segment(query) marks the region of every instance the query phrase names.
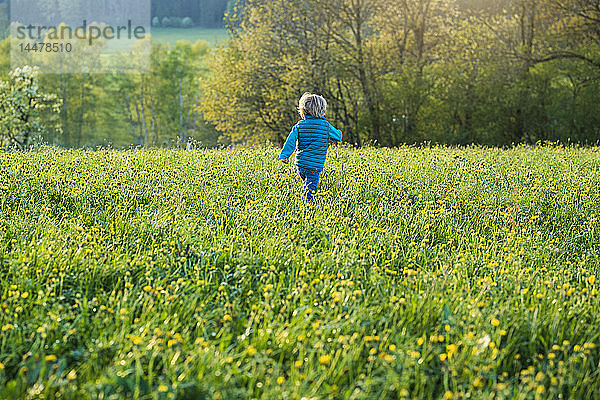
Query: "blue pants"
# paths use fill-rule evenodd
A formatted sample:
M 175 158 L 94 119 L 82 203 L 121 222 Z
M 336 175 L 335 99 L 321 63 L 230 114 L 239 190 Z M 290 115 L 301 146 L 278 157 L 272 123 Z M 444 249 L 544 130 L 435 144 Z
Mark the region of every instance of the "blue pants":
M 298 172 L 303 182 L 304 191 L 305 191 L 306 200 L 311 201 L 315 193 L 316 193 L 320 177 L 321 170 L 315 169 L 307 169 L 298 167 Z

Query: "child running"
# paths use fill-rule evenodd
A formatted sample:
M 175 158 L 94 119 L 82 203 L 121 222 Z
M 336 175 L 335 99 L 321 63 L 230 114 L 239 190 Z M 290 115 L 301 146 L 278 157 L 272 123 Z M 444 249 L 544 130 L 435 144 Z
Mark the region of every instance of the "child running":
M 317 190 L 321 172 L 323 171 L 330 139 L 338 142 L 342 140 L 342 132 L 331 125 L 325 118 L 327 103 L 323 97 L 315 94 L 306 93 L 300 98 L 298 110 L 302 119 L 292 129 L 286 141 L 279 157 L 282 162 L 287 164 L 292 153 L 296 150 L 296 165 L 300 176 L 303 182 L 306 200 L 311 201 Z

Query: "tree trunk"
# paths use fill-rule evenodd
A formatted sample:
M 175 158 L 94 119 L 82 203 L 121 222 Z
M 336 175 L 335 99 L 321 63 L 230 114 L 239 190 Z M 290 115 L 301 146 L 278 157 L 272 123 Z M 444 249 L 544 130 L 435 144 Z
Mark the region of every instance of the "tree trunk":
M 140 98 L 141 120 L 141 126 L 143 134 L 144 146 L 148 146 L 148 130 L 146 125 L 145 116 L 145 108 L 144 93 L 145 85 L 144 74 L 141 75 L 140 92 Z

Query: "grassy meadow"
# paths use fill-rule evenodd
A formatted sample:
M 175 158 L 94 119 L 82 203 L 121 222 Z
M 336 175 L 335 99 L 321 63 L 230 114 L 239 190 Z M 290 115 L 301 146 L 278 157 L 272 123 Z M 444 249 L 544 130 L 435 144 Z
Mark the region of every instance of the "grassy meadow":
M 177 42 L 182 40 L 194 43 L 199 40 L 208 42 L 211 47 L 216 47 L 221 41 L 227 37 L 227 33 L 226 29 L 196 28 L 189 28 L 185 29 L 181 28 L 158 28 L 154 27 L 151 29 L 152 39 L 161 43 L 175 45 Z
M 277 162 L 278 149 L 95 151 L 46 151 L 0 154 L 0 398 L 125 399 L 480 399 L 600 398 L 600 323 L 599 274 L 600 148 L 543 146 L 508 149 L 413 147 L 394 149 L 332 148 L 315 204 L 300 205 L 300 182 L 293 166 Z

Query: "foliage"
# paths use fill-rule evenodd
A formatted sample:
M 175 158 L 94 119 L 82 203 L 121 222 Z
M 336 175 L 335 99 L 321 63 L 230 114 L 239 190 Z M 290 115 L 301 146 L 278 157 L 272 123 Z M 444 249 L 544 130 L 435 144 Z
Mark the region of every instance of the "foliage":
M 198 0 L 194 1 L 182 0 L 152 0 L 152 13 L 153 17 L 157 17 L 162 20 L 165 17 L 176 17 L 183 18 L 188 17 L 203 27 L 221 27 L 223 24 L 223 17 L 228 4 L 228 0 Z M 162 24 L 163 27 L 170 26 Z
M 194 23 L 192 19 L 193 18 L 188 17 L 184 17 L 182 20 L 182 27 L 185 28 L 189 28 L 193 27 Z
M 0 40 L 4 39 L 8 36 L 9 32 L 9 20 L 8 3 L 6 2 L 0 2 Z
M 48 94 L 41 90 L 38 84 L 38 71 L 33 68 L 27 66 L 13 70 L 10 74 L 8 81 L 0 81 L 0 124 L 1 144 L 3 148 L 14 147 L 25 150 L 36 136 L 46 131 L 46 124 L 57 119 L 56 115 L 60 110 L 58 97 L 53 94 Z M 51 117 L 42 119 L 42 115 L 46 110 Z
M 0 398 L 267 398 L 378 398 L 596 398 L 600 397 L 598 327 L 600 322 L 598 237 L 600 195 L 599 148 L 543 146 L 506 149 L 463 148 L 333 149 L 315 205 L 298 206 L 301 186 L 294 169 L 277 162 L 277 149 L 209 151 L 48 151 L 0 154 L 0 329 Z
M 555 140 L 594 143 L 598 136 L 596 101 L 600 77 L 600 52 L 599 19 L 591 1 L 533 0 L 506 0 L 483 6 L 467 1 L 420 0 L 398 2 L 389 0 L 308 0 L 301 3 L 247 0 L 242 7 L 234 7 L 227 17 L 230 34 L 228 45 L 213 52 L 211 67 L 214 73 L 203 85 L 202 111 L 218 129 L 238 142 L 283 142 L 296 118 L 293 107 L 304 91 L 321 92 L 330 102 L 330 119 L 344 130 L 347 142 L 359 144 L 366 142 L 387 146 L 426 141 L 455 144 L 479 143 L 501 145 L 542 140 Z M 574 94 L 569 87 L 558 83 L 572 80 L 582 83 L 575 93 L 576 101 L 566 100 Z
M 125 147 L 134 144 L 146 146 L 171 146 L 192 137 L 202 141 L 204 146 L 216 146 L 218 136 L 211 125 L 206 124 L 196 108 L 199 92 L 197 81 L 208 73 L 203 61 L 210 50 L 207 43 L 200 41 L 193 43 L 183 41 L 173 45 L 153 42 L 150 58 L 150 72 L 142 74 L 136 73 L 88 74 L 83 73 L 44 75 L 40 77 L 41 85 L 48 91 L 59 94 L 63 99 L 60 118 L 64 133 L 48 130 L 43 139 L 50 144 L 71 147 L 112 146 Z M 133 49 L 129 56 L 134 60 L 137 49 Z

